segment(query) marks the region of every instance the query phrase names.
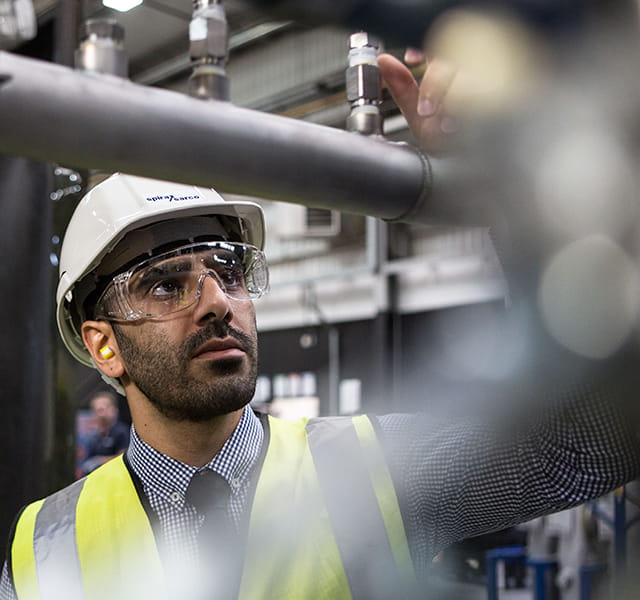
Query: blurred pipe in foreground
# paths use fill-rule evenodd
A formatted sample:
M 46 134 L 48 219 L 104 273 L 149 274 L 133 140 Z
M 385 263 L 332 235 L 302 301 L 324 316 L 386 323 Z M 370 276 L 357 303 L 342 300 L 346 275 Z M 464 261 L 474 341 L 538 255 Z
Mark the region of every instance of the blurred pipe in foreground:
M 371 139 L 348 132 L 241 108 L 215 100 L 204 102 L 170 91 L 145 87 L 112 76 L 77 72 L 67 68 L 0 52 L 0 151 L 82 168 L 117 171 L 208 186 L 231 192 L 374 216 L 385 219 L 430 222 L 428 213 L 436 189 L 447 189 L 447 180 L 458 177 L 457 163 L 432 162 L 411 146 Z

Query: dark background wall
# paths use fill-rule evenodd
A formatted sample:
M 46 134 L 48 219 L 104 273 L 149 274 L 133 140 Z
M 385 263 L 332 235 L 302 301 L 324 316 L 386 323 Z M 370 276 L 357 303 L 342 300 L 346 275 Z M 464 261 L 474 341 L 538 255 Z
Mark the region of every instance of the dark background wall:
M 28 500 L 37 498 L 46 492 L 50 477 L 49 465 L 53 452 L 54 419 L 52 377 L 55 351 L 52 341 L 51 305 L 52 267 L 49 257 L 52 215 L 50 197 L 50 167 L 19 158 L 0 156 L 0 254 L 2 265 L 0 269 L 0 296 L 2 300 L 0 314 L 0 330 L 3 334 L 0 349 L 0 493 L 0 537 L 4 539 L 18 508 Z
M 490 389 L 493 383 L 492 371 L 502 352 L 498 342 L 504 314 L 504 302 L 491 302 L 400 316 L 383 315 L 376 319 L 334 324 L 339 342 L 338 379 L 356 378 L 361 380 L 362 410 L 370 413 L 407 412 L 432 409 L 454 401 L 476 401 L 484 384 Z M 329 412 L 330 359 L 329 346 L 330 325 L 262 332 L 259 338 L 260 374 L 270 376 L 285 373 L 310 371 L 316 374 L 321 415 Z M 307 335 L 317 340 L 313 346 L 306 348 L 301 345 L 301 337 Z

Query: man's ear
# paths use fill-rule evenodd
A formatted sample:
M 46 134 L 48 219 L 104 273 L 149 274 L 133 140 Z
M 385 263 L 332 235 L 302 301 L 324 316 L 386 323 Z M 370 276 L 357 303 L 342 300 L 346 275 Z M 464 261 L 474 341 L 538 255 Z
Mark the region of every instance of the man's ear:
M 125 367 L 119 353 L 118 347 L 111 324 L 105 321 L 85 321 L 82 325 L 82 337 L 84 344 L 96 365 L 101 372 L 110 377 L 119 378 L 125 373 Z

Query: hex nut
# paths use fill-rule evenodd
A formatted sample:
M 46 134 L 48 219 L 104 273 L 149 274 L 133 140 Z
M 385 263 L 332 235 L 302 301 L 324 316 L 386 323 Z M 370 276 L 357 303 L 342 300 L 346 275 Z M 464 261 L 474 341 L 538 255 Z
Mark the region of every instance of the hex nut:
M 379 43 L 377 39 L 373 36 L 366 32 L 358 32 L 351 35 L 349 39 L 349 49 L 352 49 L 368 47 L 379 48 Z
M 226 57 L 228 50 L 228 25 L 226 20 L 213 18 L 206 18 L 204 24 L 205 38 L 191 39 L 190 44 L 190 56 L 195 59 L 210 57 Z
M 362 64 L 364 65 L 356 65 L 347 69 L 346 74 L 346 91 L 348 101 L 352 102 L 359 99 L 364 99 L 370 101 L 377 102 L 382 101 L 379 69 L 374 65 Z

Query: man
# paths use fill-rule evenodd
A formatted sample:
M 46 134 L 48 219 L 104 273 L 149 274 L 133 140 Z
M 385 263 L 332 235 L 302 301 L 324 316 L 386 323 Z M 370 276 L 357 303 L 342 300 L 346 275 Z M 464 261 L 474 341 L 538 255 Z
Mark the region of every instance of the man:
M 61 257 L 57 315 L 60 332 L 70 352 L 84 364 L 94 364 L 106 380 L 126 394 L 133 422 L 130 450 L 69 487 L 26 508 L 17 520 L 2 578 L 2 598 L 373 598 L 425 596 L 423 576 L 436 552 L 452 542 L 569 507 L 609 491 L 638 475 L 638 437 L 613 406 L 596 399 L 549 408 L 538 420 L 497 434 L 484 424 L 456 422 L 445 427 L 409 415 L 324 419 L 288 423 L 256 415 L 247 406 L 253 395 L 257 370 L 255 311 L 251 301 L 267 291 L 263 217 L 258 204 L 224 201 L 215 191 L 116 174 L 92 190 L 77 207 L 66 234 Z M 417 101 L 417 89 L 407 94 Z
M 126 450 L 129 444 L 129 428 L 119 420 L 119 413 L 117 397 L 113 391 L 107 390 L 100 390 L 91 396 L 89 404 L 95 420 L 97 430 L 88 439 L 86 445 L 86 455 L 83 459 L 80 467 L 82 475 L 86 475 L 102 464 L 122 453 Z

